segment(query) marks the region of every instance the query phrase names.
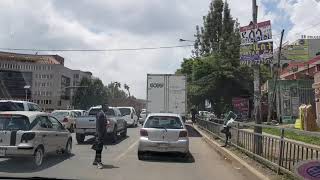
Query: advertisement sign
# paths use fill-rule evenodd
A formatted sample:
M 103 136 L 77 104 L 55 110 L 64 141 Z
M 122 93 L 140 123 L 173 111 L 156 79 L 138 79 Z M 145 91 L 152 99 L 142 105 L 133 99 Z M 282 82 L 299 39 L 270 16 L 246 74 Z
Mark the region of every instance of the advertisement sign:
M 264 62 L 268 63 L 272 61 L 273 57 L 273 43 L 272 41 L 270 42 L 261 42 L 257 44 L 251 44 L 241 45 L 240 48 L 240 61 L 249 61 L 253 62 L 255 61 Z
M 240 116 L 239 118 L 248 118 L 249 114 L 249 99 L 247 98 L 232 98 L 232 103 L 234 112 Z
M 283 54 L 287 59 L 292 60 L 302 60 L 306 61 L 310 59 L 309 56 L 309 48 L 308 41 L 305 39 L 299 39 L 297 43 L 283 47 Z
M 272 39 L 272 35 L 271 24 L 270 20 L 268 21 L 261 22 L 257 24 L 255 25 L 257 26 L 250 25 L 242 27 L 240 27 L 241 44 L 243 45 L 246 44 L 252 44 L 253 42 L 257 42 L 261 41 L 268 40 Z M 255 39 L 254 37 L 255 34 Z

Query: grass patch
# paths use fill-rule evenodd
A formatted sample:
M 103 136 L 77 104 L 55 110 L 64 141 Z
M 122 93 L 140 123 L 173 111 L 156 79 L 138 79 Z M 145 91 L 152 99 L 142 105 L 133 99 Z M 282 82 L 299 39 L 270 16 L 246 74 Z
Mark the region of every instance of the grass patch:
M 291 131 L 285 131 L 285 138 L 286 138 L 290 139 L 307 143 L 311 144 L 318 145 L 320 146 L 320 137 L 311 136 L 307 135 L 299 134 L 295 132 Z M 281 135 L 281 133 L 280 129 L 274 128 L 263 128 L 263 132 L 274 135 L 279 136 Z

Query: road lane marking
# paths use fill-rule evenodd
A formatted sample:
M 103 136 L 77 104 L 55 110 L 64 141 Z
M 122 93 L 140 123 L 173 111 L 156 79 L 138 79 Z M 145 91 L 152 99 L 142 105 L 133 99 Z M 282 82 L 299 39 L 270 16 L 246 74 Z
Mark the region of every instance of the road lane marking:
M 115 158 L 114 161 L 119 161 L 128 153 L 138 144 L 139 140 L 139 139 L 136 141 L 131 145 L 129 147 L 127 150 Z

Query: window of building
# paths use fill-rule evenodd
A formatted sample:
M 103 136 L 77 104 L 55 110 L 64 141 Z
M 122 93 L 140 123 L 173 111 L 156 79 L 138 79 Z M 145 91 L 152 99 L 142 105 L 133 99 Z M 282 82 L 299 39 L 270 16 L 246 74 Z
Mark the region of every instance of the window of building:
M 53 77 L 53 74 L 50 74 L 50 79 L 54 78 Z
M 52 104 L 52 101 L 50 99 L 48 103 L 51 104 Z
M 57 105 L 60 106 L 61 106 L 61 102 L 62 104 L 61 100 L 59 101 L 58 101 Z
M 46 85 L 45 81 L 44 83 L 41 84 L 42 87 L 45 87 Z

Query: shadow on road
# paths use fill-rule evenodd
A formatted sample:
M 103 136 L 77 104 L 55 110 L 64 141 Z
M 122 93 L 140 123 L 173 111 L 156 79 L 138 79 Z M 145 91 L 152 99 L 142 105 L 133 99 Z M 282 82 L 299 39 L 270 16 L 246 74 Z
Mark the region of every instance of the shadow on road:
M 110 169 L 119 168 L 119 167 L 112 165 L 108 165 L 104 164 L 103 167 L 105 169 Z
M 195 129 L 190 125 L 186 125 L 186 128 L 188 132 L 189 137 L 202 137 L 202 135 Z
M 61 163 L 66 160 L 75 155 L 73 154 L 69 155 L 71 156 L 55 155 L 49 155 L 44 158 L 42 166 L 38 168 L 35 168 L 32 164 L 32 159 L 30 158 L 14 158 L 1 161 L 0 162 L 0 172 L 13 173 L 28 173 L 41 171 L 41 170 L 49 168 L 57 164 Z
M 121 139 L 119 135 L 117 142 L 115 143 L 112 142 L 111 139 L 108 138 L 106 140 L 105 138 L 104 145 L 116 145 L 129 138 L 129 136 L 123 137 Z M 90 145 L 94 144 L 95 140 L 95 137 L 93 136 L 91 137 L 83 142 L 84 143 L 78 144 L 76 145 Z
M 186 156 L 188 157 L 183 157 L 178 154 L 172 153 L 148 153 L 150 154 L 145 154 L 144 157 L 143 161 L 156 162 L 173 163 L 178 163 L 176 162 L 183 163 L 194 163 L 195 161 L 195 160 L 192 154 L 190 153 Z

